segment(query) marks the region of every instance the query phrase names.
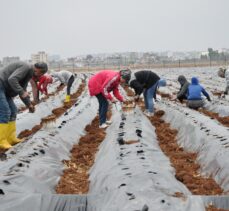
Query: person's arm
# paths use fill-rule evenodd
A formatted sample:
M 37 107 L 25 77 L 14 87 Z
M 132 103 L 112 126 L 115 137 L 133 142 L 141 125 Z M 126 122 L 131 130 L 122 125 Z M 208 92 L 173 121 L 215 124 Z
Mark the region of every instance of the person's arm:
M 185 83 L 181 88 L 179 92 L 177 94 L 177 99 L 178 99 L 183 96 L 187 93 L 187 91 L 189 84 L 187 83 Z
M 117 86 L 113 89 L 113 93 L 116 98 L 120 101 L 123 102 L 124 100 L 123 96 L 121 95 L 119 91 L 118 86 Z
M 18 68 L 12 73 L 8 79 L 8 82 L 10 86 L 14 91 L 15 92 L 21 96 L 26 92 L 22 86 L 20 85 L 19 81 L 21 81 L 25 78 L 27 74 L 29 74 L 30 69 L 28 65 L 24 65 Z M 28 84 L 27 82 L 26 86 Z
M 134 89 L 135 93 L 135 95 L 136 95 L 140 96 L 142 93 L 144 89 L 143 85 L 138 82 L 137 80 L 133 80 L 132 82 L 131 80 L 130 87 Z
M 208 101 L 212 101 L 211 100 L 209 95 L 203 87 L 202 88 L 202 92 L 206 97 Z
M 38 90 L 42 92 L 43 94 L 44 88 L 44 83 L 46 79 L 44 78 L 46 77 L 41 77 L 41 79 L 39 81 L 37 86 Z
M 109 89 L 112 85 L 112 84 L 116 82 L 117 79 L 118 81 L 118 75 L 114 76 L 111 80 L 108 79 L 104 82 L 102 92 L 103 96 L 107 99 L 111 101 L 113 101 L 113 99 L 111 95 L 108 90 L 109 90 Z

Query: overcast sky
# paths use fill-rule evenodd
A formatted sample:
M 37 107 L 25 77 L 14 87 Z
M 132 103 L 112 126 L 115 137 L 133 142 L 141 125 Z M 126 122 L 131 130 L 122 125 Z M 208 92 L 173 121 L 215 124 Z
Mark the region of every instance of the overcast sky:
M 22 58 L 30 58 L 31 53 L 43 50 L 50 54 L 59 54 L 64 58 L 83 54 L 96 53 L 138 51 L 167 51 L 165 50 L 178 51 L 205 50 L 210 46 L 217 49 L 225 47 L 229 49 L 229 0 L 0 0 L 0 58 L 7 56 L 19 56 Z

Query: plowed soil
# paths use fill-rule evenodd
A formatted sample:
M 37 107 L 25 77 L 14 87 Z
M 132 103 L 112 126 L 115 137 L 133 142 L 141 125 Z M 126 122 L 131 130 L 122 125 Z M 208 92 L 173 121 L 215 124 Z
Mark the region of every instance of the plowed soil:
M 198 111 L 206 115 L 207 117 L 208 115 L 211 119 L 215 119 L 217 120 L 223 125 L 227 127 L 229 127 L 229 116 L 224 117 L 220 117 L 219 114 L 214 112 L 208 111 L 204 109 L 199 109 Z
M 228 211 L 228 209 L 226 210 L 227 209 L 223 209 L 217 208 L 212 205 L 211 205 L 207 207 L 206 210 L 207 211 Z
M 71 95 L 71 98 L 75 100 L 72 100 L 68 103 L 64 103 L 64 105 L 58 108 L 52 110 L 53 116 L 54 114 L 56 118 L 60 117 L 61 115 L 65 113 L 65 111 L 71 107 L 76 101 L 79 96 L 81 95 L 85 88 L 85 82 L 82 82 L 77 91 Z M 45 118 L 44 117 L 40 124 L 35 126 L 30 130 L 27 129 L 21 132 L 18 136 L 18 138 L 24 138 L 36 133 L 38 131 L 42 128 L 42 125 L 45 120 L 44 120 Z M 50 115 L 46 117 L 49 118 Z
M 91 124 L 86 126 L 85 129 L 88 133 L 86 135 L 80 138 L 79 143 L 72 148 L 71 153 L 71 160 L 65 160 L 63 161 L 66 167 L 60 180 L 56 188 L 56 192 L 60 194 L 86 194 L 89 189 L 89 177 L 88 172 L 91 167 L 94 163 L 95 155 L 101 142 L 103 141 L 106 135 L 104 129 L 99 129 L 99 119 L 100 118 L 96 117 Z
M 166 123 L 161 117 L 164 115 L 164 111 L 161 110 L 156 112 L 154 116 L 149 118 L 152 123 L 156 128 L 156 132 L 160 147 L 167 157 L 169 157 L 172 165 L 176 170 L 176 178 L 181 182 L 186 185 L 187 188 L 195 195 L 219 195 L 223 193 L 223 190 L 219 186 L 213 179 L 209 178 L 205 178 L 200 175 L 198 171 L 199 169 L 199 164 L 196 163 L 197 154 L 184 151 L 177 143 L 176 138 L 178 131 L 170 128 L 170 124 Z

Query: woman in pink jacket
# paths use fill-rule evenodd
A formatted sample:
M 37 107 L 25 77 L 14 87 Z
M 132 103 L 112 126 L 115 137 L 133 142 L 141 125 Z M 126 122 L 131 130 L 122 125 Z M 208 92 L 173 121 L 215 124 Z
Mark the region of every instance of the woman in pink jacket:
M 116 100 L 111 96 L 110 92 L 112 91 L 114 95 L 119 101 L 123 102 L 124 100 L 119 91 L 118 87 L 120 83 L 124 83 L 125 82 L 124 78 L 130 76 L 130 70 L 121 70 L 120 72 L 116 72 L 111 70 L 102 70 L 91 77 L 88 84 L 89 90 L 91 96 L 96 96 L 98 100 L 99 104 L 99 112 L 100 128 L 106 128 L 108 123 L 110 122 L 106 121 L 106 116 L 108 109 L 108 100 L 115 104 Z

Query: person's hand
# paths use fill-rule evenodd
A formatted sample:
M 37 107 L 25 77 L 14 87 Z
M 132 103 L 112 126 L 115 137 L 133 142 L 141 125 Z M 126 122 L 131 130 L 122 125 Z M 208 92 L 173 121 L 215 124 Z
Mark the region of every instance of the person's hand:
M 29 97 L 28 91 L 27 93 L 26 91 L 20 96 L 23 98 Z
M 32 113 L 36 112 L 35 111 L 35 107 L 31 104 L 30 105 L 28 108 L 29 108 L 29 112 Z
M 177 98 L 176 95 L 172 95 L 171 100 L 172 101 L 176 101 Z
M 134 101 L 137 102 L 138 102 L 140 97 L 141 96 L 137 95 L 134 97 Z
M 111 103 L 116 103 L 117 101 L 117 100 L 112 98 Z

